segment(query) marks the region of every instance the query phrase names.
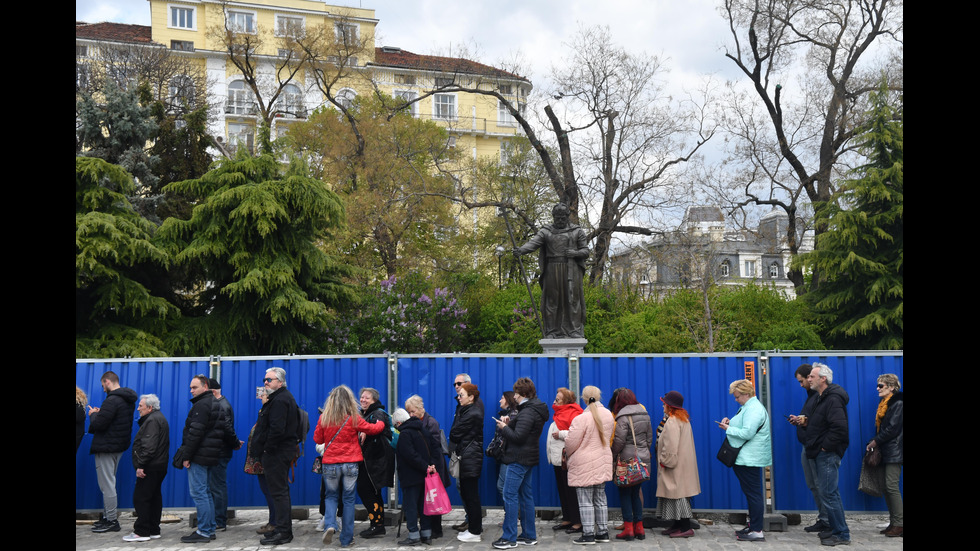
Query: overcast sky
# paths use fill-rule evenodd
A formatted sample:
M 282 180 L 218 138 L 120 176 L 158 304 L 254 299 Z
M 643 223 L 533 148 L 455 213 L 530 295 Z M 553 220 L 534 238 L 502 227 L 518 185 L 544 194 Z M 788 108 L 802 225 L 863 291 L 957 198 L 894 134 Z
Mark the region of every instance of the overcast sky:
M 464 44 L 471 53 L 476 46 L 476 60 L 493 65 L 521 56 L 531 82 L 544 85 L 552 64 L 561 63 L 562 43 L 568 41 L 581 25 L 609 25 L 615 41 L 633 52 L 645 52 L 665 58 L 673 80 L 690 82 L 707 73 L 722 78 L 737 78 L 732 63 L 724 58 L 721 46 L 728 38 L 727 29 L 717 10 L 718 0 L 609 0 L 600 3 L 593 0 L 509 0 L 458 2 L 427 0 L 335 0 L 329 4 L 373 8 L 379 21 L 377 45 L 395 46 L 420 54 L 444 54 Z M 76 19 L 88 22 L 109 21 L 150 25 L 149 3 L 144 0 L 76 0 Z

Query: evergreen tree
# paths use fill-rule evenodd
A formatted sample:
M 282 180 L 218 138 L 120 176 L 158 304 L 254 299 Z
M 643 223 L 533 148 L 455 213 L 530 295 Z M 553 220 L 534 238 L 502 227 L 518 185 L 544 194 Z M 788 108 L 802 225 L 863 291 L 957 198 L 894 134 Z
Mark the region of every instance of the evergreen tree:
M 816 213 L 827 222 L 827 231 L 818 237 L 815 250 L 802 259 L 817 275 L 813 290 L 806 294 L 827 332 L 828 340 L 839 349 L 902 349 L 903 344 L 903 126 L 901 113 L 888 104 L 888 90 L 883 85 L 871 98 L 870 121 L 860 143 L 862 153 L 866 156 L 868 162 L 852 171 L 853 178 L 843 184 L 834 200 L 819 207 Z
M 167 266 L 169 255 L 150 241 L 154 227 L 134 211 L 125 196 L 135 188 L 132 176 L 120 167 L 96 158 L 76 157 L 76 357 L 168 356 L 161 335 L 166 331 L 166 322 L 178 314 L 177 309 L 164 299 L 151 293 L 145 283 L 152 278 L 151 273 Z
M 208 171 L 213 159 L 208 149 L 212 144 L 212 139 L 207 133 L 207 105 L 182 114 L 175 114 L 167 111 L 167 105 L 162 101 L 155 101 L 151 108 L 152 116 L 158 126 L 154 141 L 149 153 L 158 160 L 156 174 L 159 178 L 156 191 L 161 195 L 161 200 L 157 203 L 155 211 L 156 218 L 161 221 L 172 216 L 184 219 L 189 218 L 192 205 L 188 199 L 171 192 L 166 194 L 160 190 L 169 183 L 190 179 L 200 178 Z
M 293 165 L 286 172 L 272 156 L 249 157 L 242 151 L 236 159 L 221 161 L 201 178 L 172 183 L 164 190 L 184 194 L 197 201 L 189 220 L 167 218 L 158 234 L 175 257 L 175 261 L 192 276 L 184 289 L 178 289 L 184 300 L 182 330 L 172 335 L 183 354 L 274 354 L 304 351 L 311 339 L 326 325 L 331 309 L 354 299 L 353 292 L 342 280 L 350 270 L 321 248 L 344 222 L 344 209 L 338 197 L 323 182 L 307 176 L 303 168 Z

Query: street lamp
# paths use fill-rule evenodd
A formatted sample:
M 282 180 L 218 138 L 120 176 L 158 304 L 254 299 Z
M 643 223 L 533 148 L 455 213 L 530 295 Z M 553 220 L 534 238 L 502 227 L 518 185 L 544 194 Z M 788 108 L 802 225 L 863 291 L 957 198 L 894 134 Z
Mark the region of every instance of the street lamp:
M 502 258 L 505 252 L 505 249 L 503 245 L 498 245 L 495 250 L 495 253 L 498 259 L 498 290 L 502 289 Z

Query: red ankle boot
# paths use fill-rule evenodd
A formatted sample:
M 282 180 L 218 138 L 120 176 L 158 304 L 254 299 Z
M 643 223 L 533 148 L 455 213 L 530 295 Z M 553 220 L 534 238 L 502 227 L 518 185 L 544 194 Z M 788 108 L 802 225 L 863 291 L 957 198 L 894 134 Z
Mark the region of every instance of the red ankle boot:
M 645 533 L 642 521 L 638 521 L 633 524 L 633 531 L 635 539 L 640 540 L 645 539 Z
M 634 538 L 634 524 L 629 522 L 624 522 L 624 528 L 622 532 L 616 535 L 616 539 L 627 541 L 632 541 Z

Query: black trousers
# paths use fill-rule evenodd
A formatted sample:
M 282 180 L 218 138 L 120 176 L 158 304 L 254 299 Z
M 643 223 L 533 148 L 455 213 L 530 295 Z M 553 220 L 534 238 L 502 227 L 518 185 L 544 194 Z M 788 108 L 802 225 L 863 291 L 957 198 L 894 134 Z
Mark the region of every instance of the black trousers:
M 468 530 L 471 534 L 478 535 L 482 534 L 482 507 L 480 502 L 479 487 L 479 477 L 459 478 L 460 491 L 468 524 Z
M 261 461 L 264 468 L 266 480 L 274 505 L 276 519 L 275 523 L 277 532 L 285 534 L 291 534 L 291 505 L 290 492 L 288 480 L 291 458 L 289 453 L 273 453 L 265 452 Z
M 167 473 L 167 469 L 159 470 L 150 470 L 144 469 L 145 478 L 136 478 L 133 496 L 133 504 L 137 517 L 134 523 L 133 532 L 144 537 L 156 535 L 160 535 L 160 525 L 162 514 L 162 483 Z
M 376 490 L 370 479 L 365 463 L 361 462 L 359 466 L 358 476 L 356 488 L 360 498 L 367 511 L 371 528 L 380 527 L 384 528 L 384 505 L 382 497 L 381 488 Z

